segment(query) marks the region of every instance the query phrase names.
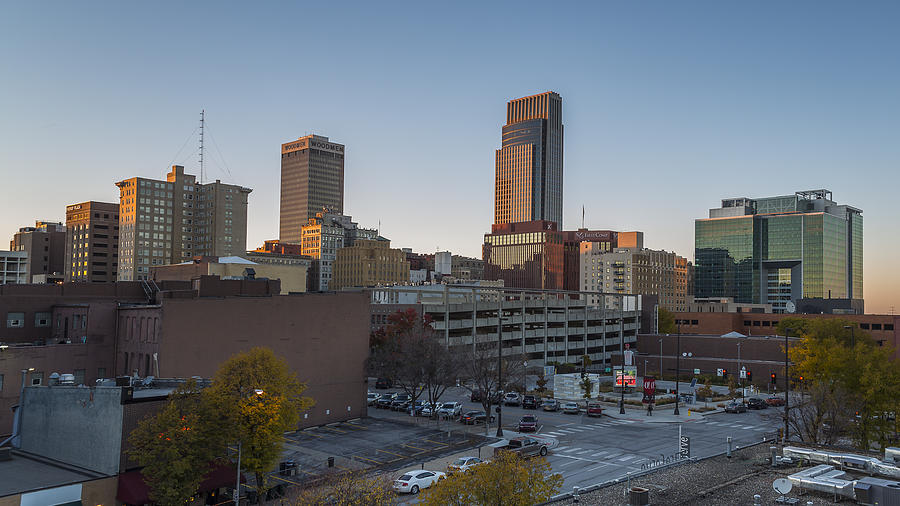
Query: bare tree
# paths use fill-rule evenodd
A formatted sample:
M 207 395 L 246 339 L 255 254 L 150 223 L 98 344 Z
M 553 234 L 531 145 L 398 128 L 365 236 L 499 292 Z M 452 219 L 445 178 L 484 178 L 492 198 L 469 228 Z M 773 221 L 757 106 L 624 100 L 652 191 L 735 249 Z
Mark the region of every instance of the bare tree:
M 502 378 L 498 377 L 498 355 L 496 343 L 477 343 L 473 348 L 469 347 L 458 355 L 460 362 L 460 370 L 464 379 L 463 385 L 470 391 L 480 393 L 480 402 L 487 416 L 485 424 L 489 425 L 491 418 L 491 407 L 494 403 L 495 397 L 497 403 L 502 402 L 501 396 L 503 391 L 518 390 L 525 377 L 524 355 L 504 356 L 499 361 L 499 368 Z
M 815 384 L 804 390 L 800 402 L 793 398 L 789 413 L 788 423 L 790 431 L 806 443 L 832 445 L 838 445 L 841 439 L 852 427 L 852 421 L 847 408 L 853 405 L 853 400 L 840 388 L 830 388 L 820 384 Z M 765 418 L 783 426 L 784 416 L 783 407 L 765 413 Z
M 458 354 L 452 352 L 432 334 L 422 342 L 421 350 L 417 350 L 420 356 L 418 362 L 423 372 L 423 385 L 429 402 L 432 407 L 432 418 L 437 418 L 437 403 L 448 387 L 455 386 L 460 362 Z

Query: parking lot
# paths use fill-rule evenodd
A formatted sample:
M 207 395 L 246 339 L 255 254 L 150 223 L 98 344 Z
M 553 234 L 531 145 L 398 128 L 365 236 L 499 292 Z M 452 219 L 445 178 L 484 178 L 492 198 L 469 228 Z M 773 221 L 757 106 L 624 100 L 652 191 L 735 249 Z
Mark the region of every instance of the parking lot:
M 282 459 L 292 461 L 297 464 L 297 476 L 281 476 L 277 471 L 271 475 L 277 483 L 300 484 L 305 480 L 326 474 L 331 470 L 345 471 L 349 470 L 376 469 L 390 471 L 418 462 L 482 445 L 484 438 L 476 434 L 470 434 L 463 431 L 449 431 L 417 426 L 400 420 L 365 418 L 302 430 L 287 434 Z M 334 470 L 328 467 L 329 458 L 333 458 Z

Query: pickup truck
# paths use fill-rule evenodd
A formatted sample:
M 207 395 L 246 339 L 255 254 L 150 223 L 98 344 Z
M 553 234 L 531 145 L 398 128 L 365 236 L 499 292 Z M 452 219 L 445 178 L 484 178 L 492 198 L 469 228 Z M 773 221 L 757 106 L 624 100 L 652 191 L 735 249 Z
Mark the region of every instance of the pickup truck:
M 540 441 L 527 437 L 519 437 L 509 440 L 507 445 L 494 448 L 494 455 L 495 457 L 504 452 L 513 452 L 518 454 L 523 457 L 546 456 L 548 451 L 546 444 Z

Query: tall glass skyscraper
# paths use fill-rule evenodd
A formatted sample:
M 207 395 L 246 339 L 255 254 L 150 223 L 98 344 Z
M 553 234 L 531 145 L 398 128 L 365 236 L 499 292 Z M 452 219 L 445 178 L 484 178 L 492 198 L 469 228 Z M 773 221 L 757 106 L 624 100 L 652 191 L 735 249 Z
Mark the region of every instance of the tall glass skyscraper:
M 736 302 L 772 304 L 776 312 L 790 311 L 798 299 L 863 299 L 863 225 L 862 210 L 846 205 L 838 205 L 832 199 L 832 192 L 827 190 L 810 190 L 791 195 L 756 199 L 742 198 L 722 200 L 722 207 L 709 210 L 709 218 L 695 220 L 695 297 L 733 297 Z
M 502 130 L 502 146 L 496 153 L 495 204 L 495 225 L 541 220 L 552 221 L 562 228 L 563 143 L 562 106 L 561 98 L 555 91 L 512 100 L 507 105 L 507 121 Z

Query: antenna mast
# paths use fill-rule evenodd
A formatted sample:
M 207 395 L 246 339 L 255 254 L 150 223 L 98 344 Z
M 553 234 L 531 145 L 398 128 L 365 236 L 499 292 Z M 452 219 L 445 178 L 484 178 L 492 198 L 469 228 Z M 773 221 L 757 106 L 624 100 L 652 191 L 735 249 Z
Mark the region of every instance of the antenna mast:
M 204 132 L 205 114 L 205 110 L 202 109 L 201 112 L 200 123 L 199 146 L 200 177 L 200 182 L 202 185 L 205 181 L 204 162 Z

